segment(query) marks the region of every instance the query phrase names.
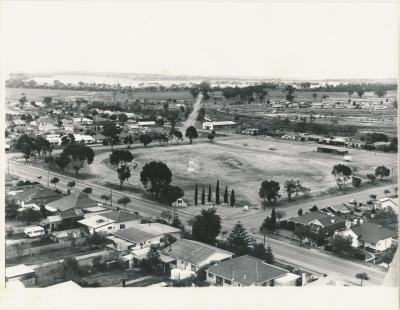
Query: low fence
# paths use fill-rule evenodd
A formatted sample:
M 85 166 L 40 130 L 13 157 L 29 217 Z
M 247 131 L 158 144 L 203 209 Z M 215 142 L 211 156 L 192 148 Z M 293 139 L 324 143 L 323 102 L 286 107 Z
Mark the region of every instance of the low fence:
M 50 244 L 34 247 L 30 244 L 23 244 L 6 246 L 6 259 L 11 259 L 17 257 L 32 255 L 36 255 L 44 253 L 62 249 L 71 247 L 75 245 L 81 245 L 86 243 L 86 238 L 82 238 L 73 240 Z

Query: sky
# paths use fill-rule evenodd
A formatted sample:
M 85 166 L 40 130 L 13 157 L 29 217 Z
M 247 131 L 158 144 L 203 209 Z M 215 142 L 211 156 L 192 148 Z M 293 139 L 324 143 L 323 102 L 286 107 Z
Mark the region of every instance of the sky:
M 274 78 L 397 78 L 399 42 L 399 12 L 397 4 L 317 3 L 191 3 L 151 3 L 121 1 L 112 3 L 104 1 L 97 2 L 77 1 L 68 2 L 2 1 L 1 14 L 1 49 L 2 67 L 5 72 L 16 72 L 79 71 L 201 75 L 254 76 Z

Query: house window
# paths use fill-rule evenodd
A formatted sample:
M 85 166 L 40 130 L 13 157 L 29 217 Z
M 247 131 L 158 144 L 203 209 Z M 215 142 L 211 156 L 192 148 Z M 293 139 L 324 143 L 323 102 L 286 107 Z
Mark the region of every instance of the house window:
M 214 279 L 214 274 L 213 274 L 209 272 L 208 275 L 208 276 L 210 279 Z
M 221 285 L 222 287 L 223 283 L 223 279 L 221 277 L 217 276 L 216 277 L 216 285 Z
M 109 230 L 113 228 L 111 227 L 110 225 L 108 228 Z
M 125 228 L 125 224 L 121 224 L 120 227 L 120 229 L 124 229 Z
M 196 267 L 197 266 L 192 264 L 191 267 L 191 271 L 196 272 L 197 267 L 196 269 Z
M 229 280 L 225 279 L 225 283 L 229 285 L 231 285 L 232 281 L 231 283 L 231 280 Z

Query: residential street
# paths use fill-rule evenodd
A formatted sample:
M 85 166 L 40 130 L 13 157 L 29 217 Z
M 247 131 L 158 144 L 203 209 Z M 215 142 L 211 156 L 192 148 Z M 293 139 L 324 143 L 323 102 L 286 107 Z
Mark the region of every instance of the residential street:
M 384 278 L 385 272 L 362 264 L 330 255 L 314 249 L 307 249 L 275 239 L 267 238 L 267 244 L 270 244 L 273 249 L 275 256 L 284 260 L 318 272 L 327 274 L 334 273 L 352 280 L 354 280 L 355 274 L 361 272 L 366 272 L 370 277 L 369 284 L 380 285 Z M 129 194 L 125 194 L 117 191 L 113 191 L 113 205 L 116 206 L 118 198 L 125 196 L 131 197 L 132 202 L 127 207 L 127 209 L 140 212 L 140 214 L 158 217 L 166 207 L 154 202 Z M 39 181 L 46 185 L 47 181 L 47 171 L 10 161 L 9 164 L 10 173 L 25 179 L 29 179 L 33 181 Z M 90 195 L 93 199 L 101 201 L 100 196 L 103 194 L 110 194 L 110 189 L 90 183 L 75 180 L 77 183 L 73 190 L 80 191 L 84 188 L 89 186 L 93 188 L 93 194 Z M 248 230 L 259 226 L 266 215 L 257 215 L 241 218 L 242 222 Z M 68 181 L 73 180 L 58 174 L 51 173 L 51 176 L 57 176 L 60 180 L 57 187 L 65 189 Z M 237 220 L 223 221 L 223 229 L 230 231 Z M 330 198 L 317 203 L 320 207 L 333 203 L 337 203 L 338 199 Z M 177 210 L 183 223 L 193 216 L 181 210 Z M 366 192 L 360 192 L 359 200 L 370 195 Z M 348 201 L 349 197 L 354 198 L 354 194 L 341 197 L 344 201 Z M 258 235 L 252 235 L 261 243 L 264 237 Z M 386 188 L 385 187 L 373 191 L 378 194 Z M 299 206 L 290 207 L 297 210 Z M 36 178 L 41 175 L 42 179 Z

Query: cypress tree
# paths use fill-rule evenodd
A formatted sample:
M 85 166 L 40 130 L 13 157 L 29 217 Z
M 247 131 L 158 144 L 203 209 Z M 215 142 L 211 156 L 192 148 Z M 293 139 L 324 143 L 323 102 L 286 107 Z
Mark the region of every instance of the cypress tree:
M 230 199 L 230 206 L 234 207 L 235 205 L 235 194 L 233 189 L 232 188 Z
M 195 190 L 195 194 L 194 201 L 195 205 L 198 205 L 198 185 L 196 182 Z
M 216 189 L 216 195 L 215 193 L 216 197 L 215 200 L 217 205 L 221 204 L 220 203 L 220 195 L 219 184 L 219 180 L 217 180 Z
M 207 201 L 210 203 L 212 201 L 212 197 L 211 184 L 209 184 L 208 196 Z
M 268 246 L 266 252 L 266 256 L 265 256 L 266 258 L 265 259 L 266 263 L 271 264 L 272 264 L 276 261 L 275 260 L 272 250 L 270 246 Z
M 228 202 L 228 190 L 227 186 L 226 186 L 223 198 L 224 199 L 224 203 L 227 204 Z
M 148 270 L 155 273 L 159 270 L 161 262 L 160 255 L 160 254 L 155 246 L 151 246 L 151 247 L 148 253 L 147 254 L 145 263 L 147 266 Z
M 205 191 L 204 184 L 202 187 L 201 200 L 202 205 L 205 205 Z
M 274 206 L 272 209 L 271 216 L 271 225 L 272 230 L 275 230 L 276 226 L 276 214 Z
M 184 228 L 184 227 L 177 213 L 174 213 L 173 219 L 171 225 L 172 226 L 179 229 L 183 230 Z

